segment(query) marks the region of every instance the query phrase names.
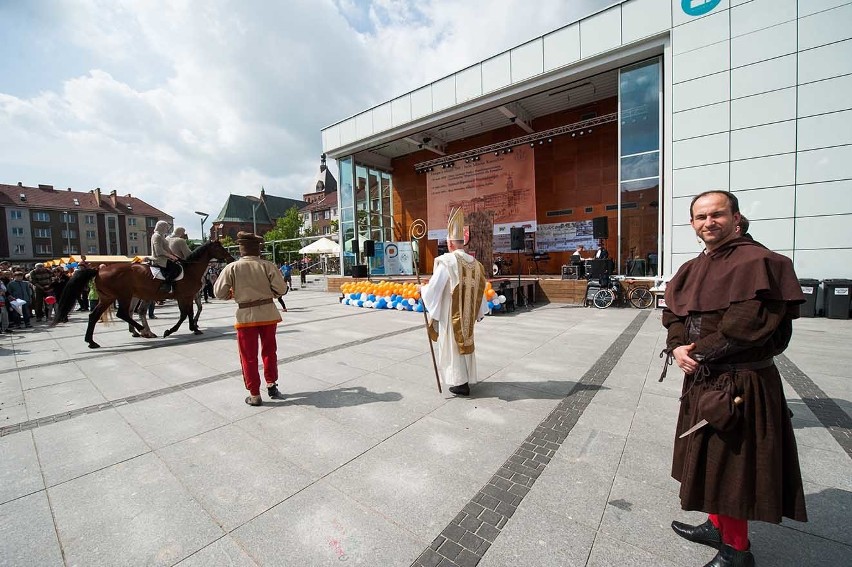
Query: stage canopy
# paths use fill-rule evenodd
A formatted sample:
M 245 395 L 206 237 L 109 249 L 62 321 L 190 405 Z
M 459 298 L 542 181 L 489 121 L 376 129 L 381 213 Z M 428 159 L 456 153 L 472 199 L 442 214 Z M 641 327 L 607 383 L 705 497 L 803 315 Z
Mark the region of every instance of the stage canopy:
M 321 238 L 299 250 L 299 254 L 331 254 L 338 255 L 340 252 L 339 244 L 327 238 Z

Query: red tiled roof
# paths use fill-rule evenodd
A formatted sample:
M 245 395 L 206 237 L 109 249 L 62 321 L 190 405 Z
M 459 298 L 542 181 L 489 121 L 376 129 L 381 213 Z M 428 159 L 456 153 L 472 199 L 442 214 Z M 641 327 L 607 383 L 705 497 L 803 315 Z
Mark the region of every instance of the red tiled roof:
M 321 199 L 314 203 L 309 204 L 299 210 L 301 212 L 307 212 L 320 211 L 337 207 L 337 191 L 327 192 L 323 199 Z
M 131 195 L 121 196 L 116 195 L 116 206 L 113 206 L 111 195 L 107 193 L 101 193 L 99 206 L 93 191 L 85 192 L 55 189 L 51 186 L 44 185 L 39 187 L 34 187 L 0 184 L 0 206 L 11 207 L 56 209 L 69 211 L 80 210 L 94 212 L 103 212 L 136 216 L 148 216 L 164 218 L 172 218 L 168 214 Z M 21 199 L 21 194 L 25 195 L 25 200 Z M 75 198 L 79 204 L 75 203 Z

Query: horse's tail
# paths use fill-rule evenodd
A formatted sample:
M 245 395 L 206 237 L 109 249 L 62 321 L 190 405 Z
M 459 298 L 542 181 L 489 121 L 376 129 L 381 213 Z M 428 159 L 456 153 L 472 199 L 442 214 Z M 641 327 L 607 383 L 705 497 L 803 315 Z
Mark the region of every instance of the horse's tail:
M 59 322 L 67 317 L 80 295 L 86 285 L 98 274 L 98 270 L 93 268 L 87 268 L 83 269 L 78 269 L 64 287 L 61 297 L 58 302 L 54 317 L 50 324 L 51 328 Z

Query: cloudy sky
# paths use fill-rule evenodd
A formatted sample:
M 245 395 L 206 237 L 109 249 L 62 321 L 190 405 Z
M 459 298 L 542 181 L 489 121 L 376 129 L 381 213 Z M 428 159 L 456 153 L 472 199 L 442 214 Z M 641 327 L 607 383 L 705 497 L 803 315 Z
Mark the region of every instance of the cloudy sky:
M 196 238 L 201 231 L 196 209 L 217 215 L 229 194 L 257 195 L 262 185 L 273 195 L 297 198 L 312 188 L 321 152 L 321 128 L 589 14 L 618 0 L 82 0 L 0 0 L 0 183 L 49 184 L 86 191 L 94 188 L 137 196 L 174 216 Z

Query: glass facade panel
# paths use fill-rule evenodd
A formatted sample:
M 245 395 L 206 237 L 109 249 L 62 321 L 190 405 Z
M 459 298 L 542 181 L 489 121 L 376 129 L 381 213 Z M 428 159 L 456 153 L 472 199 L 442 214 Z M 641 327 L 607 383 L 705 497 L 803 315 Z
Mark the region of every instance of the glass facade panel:
M 340 223 L 341 269 L 343 275 L 351 275 L 352 267 L 356 262 L 355 256 L 352 252 L 351 243 L 354 238 L 354 225 L 353 162 L 351 156 L 337 160 L 339 171 Z
M 379 243 L 393 239 L 391 206 L 392 180 L 390 173 L 357 163 L 350 157 L 338 160 L 340 171 L 340 215 L 341 239 L 343 262 L 342 275 L 352 275 L 352 266 L 368 262 L 363 255 L 363 241 L 370 240 Z M 351 252 L 356 245 L 359 254 Z M 373 260 L 368 263 L 373 267 Z
M 660 237 L 660 158 L 661 136 L 660 106 L 661 88 L 661 67 L 659 58 L 620 69 L 619 85 L 620 153 L 618 214 L 619 238 L 617 255 L 618 271 L 629 276 L 644 276 L 657 275 L 659 271 L 658 260 Z

